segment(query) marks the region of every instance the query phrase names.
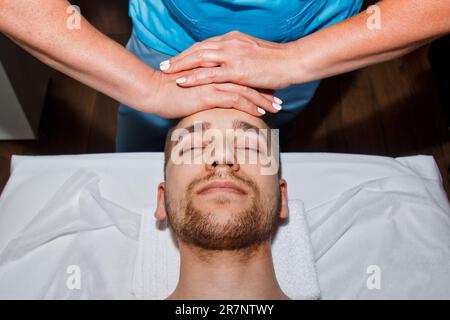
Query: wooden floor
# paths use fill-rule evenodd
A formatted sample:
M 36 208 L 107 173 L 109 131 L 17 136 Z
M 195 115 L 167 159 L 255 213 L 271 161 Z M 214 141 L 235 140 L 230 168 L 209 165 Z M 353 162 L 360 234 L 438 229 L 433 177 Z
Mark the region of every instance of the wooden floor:
M 294 135 L 285 151 L 298 152 L 333 152 L 397 156 L 425 154 L 434 156 L 439 166 L 444 179 L 446 190 L 450 194 L 447 170 L 450 163 L 450 137 L 431 75 L 425 48 L 400 59 L 329 79 L 323 81 L 311 105 L 300 114 L 293 126 Z M 10 158 L 12 154 L 43 155 L 93 153 L 114 152 L 116 122 L 117 102 L 53 70 L 42 118 L 38 141 L 22 141 L 0 142 L 0 193 L 8 179 Z M 83 14 L 99 29 L 120 43 L 125 44 L 131 31 L 131 26 L 127 14 L 127 0 L 81 0 L 72 2 L 80 6 Z

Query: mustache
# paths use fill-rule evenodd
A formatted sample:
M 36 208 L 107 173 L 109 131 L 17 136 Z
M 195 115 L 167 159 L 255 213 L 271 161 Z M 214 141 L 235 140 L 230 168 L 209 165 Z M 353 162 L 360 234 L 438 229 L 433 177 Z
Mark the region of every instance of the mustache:
M 256 183 L 251 179 L 247 177 L 243 177 L 234 173 L 235 172 L 229 171 L 231 172 L 227 172 L 225 176 L 222 174 L 220 175 L 215 172 L 213 172 L 203 177 L 197 178 L 190 182 L 187 188 L 188 194 L 192 194 L 193 190 L 200 184 L 206 183 L 213 180 L 224 180 L 231 181 L 242 184 L 246 186 L 256 193 L 259 193 L 259 189 Z

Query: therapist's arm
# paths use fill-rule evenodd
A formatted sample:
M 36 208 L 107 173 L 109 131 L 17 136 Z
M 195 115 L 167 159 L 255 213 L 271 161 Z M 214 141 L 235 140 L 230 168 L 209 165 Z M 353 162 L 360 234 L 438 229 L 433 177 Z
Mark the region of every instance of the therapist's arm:
M 229 81 L 249 86 L 275 89 L 298 83 L 303 83 L 354 70 L 362 67 L 396 58 L 409 52 L 431 40 L 450 32 L 450 0 L 384 0 L 377 4 L 381 14 L 381 29 L 372 29 L 368 27 L 368 20 L 372 14 L 365 12 L 288 44 L 278 44 L 262 40 L 237 32 L 233 32 L 226 35 L 212 38 L 196 45 L 170 60 L 170 68 L 163 67 L 165 73 L 175 73 L 185 70 L 191 70 L 188 77 L 180 76 L 179 85 L 185 87 L 215 82 Z M 200 66 L 204 67 L 213 65 L 219 68 L 210 68 L 196 69 Z
M 364 12 L 341 23 L 337 24 L 291 44 L 293 52 L 304 59 L 300 58 L 302 72 L 294 76 L 292 82 L 303 82 L 327 77 L 396 58 L 408 53 L 434 39 L 450 32 L 450 0 L 385 0 L 377 4 L 381 14 L 381 29 L 370 29 L 367 25 L 369 14 Z
M 126 49 L 97 30 L 84 19 L 81 20 L 81 29 L 68 29 L 67 22 L 71 12 L 67 13 L 70 3 L 64 0 L 0 0 L 0 31 L 26 50 L 48 65 L 117 100 L 138 110 L 171 118 L 181 117 L 202 110 L 215 107 L 236 108 L 255 115 L 262 115 L 257 111 L 259 107 L 273 112 L 272 101 L 274 96 L 234 84 L 201 86 L 194 90 L 181 88 L 176 86 L 174 77 L 166 75 L 149 67 Z

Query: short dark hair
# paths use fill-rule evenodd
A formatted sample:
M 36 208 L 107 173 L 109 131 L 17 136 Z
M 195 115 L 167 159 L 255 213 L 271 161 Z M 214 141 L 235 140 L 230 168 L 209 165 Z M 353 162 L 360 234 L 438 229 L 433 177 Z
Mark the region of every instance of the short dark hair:
M 171 137 L 173 133 L 173 132 L 177 127 L 181 119 L 177 119 L 169 130 L 167 134 L 165 139 L 164 152 L 164 180 L 166 177 L 165 173 L 166 171 L 166 167 L 168 162 L 170 158 L 170 153 L 172 149 L 172 144 Z

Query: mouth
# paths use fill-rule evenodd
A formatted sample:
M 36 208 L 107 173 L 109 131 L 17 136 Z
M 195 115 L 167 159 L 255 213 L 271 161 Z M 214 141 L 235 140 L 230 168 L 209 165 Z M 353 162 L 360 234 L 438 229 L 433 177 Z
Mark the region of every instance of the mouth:
M 228 181 L 224 181 L 222 182 L 213 182 L 208 184 L 200 189 L 197 193 L 199 195 L 205 195 L 215 193 L 225 193 L 237 195 L 245 195 L 248 193 L 236 184 L 232 182 Z

